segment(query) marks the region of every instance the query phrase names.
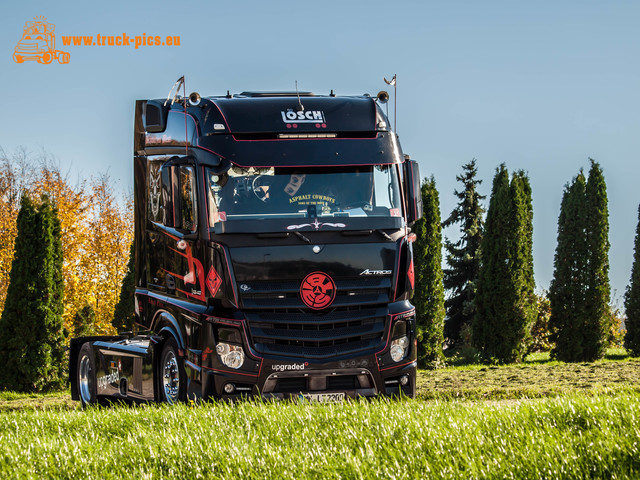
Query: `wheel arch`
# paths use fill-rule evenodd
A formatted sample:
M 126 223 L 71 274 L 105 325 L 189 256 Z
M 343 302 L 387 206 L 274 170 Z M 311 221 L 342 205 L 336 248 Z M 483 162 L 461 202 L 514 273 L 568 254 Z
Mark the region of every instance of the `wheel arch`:
M 173 337 L 177 344 L 179 349 L 184 350 L 186 346 L 183 333 L 178 322 L 175 317 L 166 311 L 158 311 L 153 322 L 153 331 L 165 340 L 170 336 Z

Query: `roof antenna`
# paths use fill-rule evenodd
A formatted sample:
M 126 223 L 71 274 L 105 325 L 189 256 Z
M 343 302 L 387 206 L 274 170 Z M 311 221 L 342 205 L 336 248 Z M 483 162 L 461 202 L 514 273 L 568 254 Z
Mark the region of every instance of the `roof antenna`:
M 397 100 L 396 78 L 396 74 L 394 74 L 394 75 L 390 81 L 383 77 L 385 83 L 394 87 L 394 130 L 395 131 L 397 136 L 397 127 L 396 129 L 397 123 L 397 118 L 396 114 Z
M 182 76 L 176 81 L 170 91 L 165 102 L 164 101 L 164 105 L 165 107 L 171 98 L 171 103 L 172 105 L 176 100 L 179 94 L 179 88 L 184 85 L 184 76 Z M 171 97 L 172 91 L 173 93 L 175 89 L 175 93 L 172 99 L 172 97 Z
M 296 79 L 295 83 L 296 87 L 296 92 L 298 100 L 298 107 L 295 109 L 298 111 L 304 111 L 304 107 L 301 101 L 300 96 L 298 90 L 298 83 Z

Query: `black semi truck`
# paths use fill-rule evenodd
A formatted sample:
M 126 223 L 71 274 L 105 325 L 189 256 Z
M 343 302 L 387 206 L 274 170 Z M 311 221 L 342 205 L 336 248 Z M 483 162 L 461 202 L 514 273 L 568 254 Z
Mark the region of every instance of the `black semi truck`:
M 71 340 L 69 373 L 73 398 L 86 405 L 105 399 L 175 403 L 189 399 L 234 399 L 261 395 L 269 399 L 303 398 L 314 401 L 331 401 L 377 394 L 414 396 L 416 375 L 416 312 L 410 301 L 414 288 L 411 224 L 422 216 L 418 164 L 405 156 L 380 104 L 389 99 L 387 94 L 342 97 L 298 92 L 246 92 L 206 98 L 194 93 L 187 98 L 136 101 L 134 126 L 135 264 L 135 315 L 140 334 L 78 338 Z

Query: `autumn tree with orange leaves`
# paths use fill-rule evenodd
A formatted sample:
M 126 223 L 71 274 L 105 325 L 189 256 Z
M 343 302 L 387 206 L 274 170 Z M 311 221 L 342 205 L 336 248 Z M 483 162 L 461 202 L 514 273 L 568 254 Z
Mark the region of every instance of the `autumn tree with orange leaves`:
M 77 314 L 89 306 L 95 314 L 95 322 L 92 328 L 95 334 L 111 334 L 116 332 L 111 324 L 114 308 L 117 303 L 122 279 L 125 275 L 130 246 L 133 239 L 132 200 L 120 201 L 113 190 L 113 179 L 105 174 L 87 181 L 83 180 L 73 184 L 54 161 L 45 153 L 35 156 L 19 149 L 10 156 L 0 149 L 0 313 L 4 307 L 14 249 L 16 233 L 16 222 L 21 196 L 23 192 L 36 199 L 46 194 L 57 208 L 60 221 L 63 254 L 64 300 L 64 326 L 70 336 L 74 336 L 78 327 Z

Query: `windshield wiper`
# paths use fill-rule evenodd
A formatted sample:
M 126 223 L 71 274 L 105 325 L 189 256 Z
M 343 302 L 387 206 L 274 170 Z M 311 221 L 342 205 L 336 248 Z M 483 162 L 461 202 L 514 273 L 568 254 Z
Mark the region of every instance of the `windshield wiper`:
M 393 241 L 393 238 L 387 234 L 387 233 L 382 230 L 374 230 L 381 235 L 386 239 L 390 241 Z
M 370 235 L 374 232 L 378 233 L 386 239 L 393 242 L 393 238 L 387 234 L 387 233 L 382 230 L 372 229 L 368 230 L 359 230 L 351 231 L 347 230 L 340 232 L 345 236 L 351 236 Z
M 310 239 L 301 233 L 297 231 L 292 232 L 302 240 L 309 244 L 311 244 L 312 243 Z

